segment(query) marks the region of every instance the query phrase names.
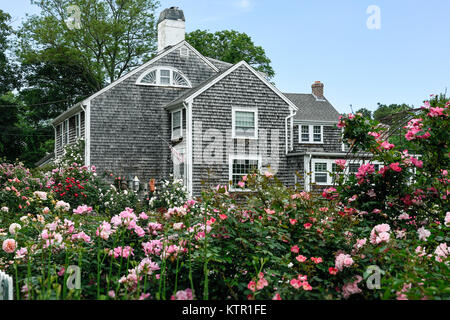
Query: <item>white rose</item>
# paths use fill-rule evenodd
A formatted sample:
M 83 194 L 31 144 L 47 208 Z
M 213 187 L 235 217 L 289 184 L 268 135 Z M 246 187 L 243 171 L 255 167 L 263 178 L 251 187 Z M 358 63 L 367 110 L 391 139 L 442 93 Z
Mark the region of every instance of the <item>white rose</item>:
M 13 235 L 15 235 L 15 233 L 21 229 L 21 228 L 20 224 L 14 223 L 12 223 L 9 228 L 9 232 Z

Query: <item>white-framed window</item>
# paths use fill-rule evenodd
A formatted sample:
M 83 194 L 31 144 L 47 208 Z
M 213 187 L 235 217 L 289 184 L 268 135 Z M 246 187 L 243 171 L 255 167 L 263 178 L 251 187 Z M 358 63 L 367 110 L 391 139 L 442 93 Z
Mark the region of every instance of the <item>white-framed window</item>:
M 62 146 L 64 146 L 68 144 L 69 142 L 69 119 L 68 119 L 64 121 L 62 125 L 62 131 L 61 129 L 62 134 L 62 138 L 61 140 L 62 142 Z
M 59 136 L 60 144 L 61 148 L 62 148 L 64 144 L 63 143 L 63 135 L 64 137 L 63 130 L 63 123 L 62 123 L 58 125 L 59 131 Z
M 243 156 L 231 155 L 229 159 L 229 180 L 231 183 L 230 191 L 246 191 L 245 187 L 241 189 L 238 185 L 239 182 L 242 181 L 243 176 L 251 174 L 256 171 L 260 171 L 261 167 L 261 156 Z
M 186 173 L 185 152 L 185 148 L 176 146 L 172 149 L 172 153 L 173 171 L 174 179 L 179 179 L 183 180 L 183 183 L 186 187 Z
M 172 133 L 172 139 L 177 139 L 181 137 L 182 137 L 182 129 L 183 131 L 182 124 L 182 110 L 178 110 L 171 113 Z
M 329 178 L 328 168 L 328 163 L 326 162 L 315 162 L 314 165 L 314 182 L 317 184 L 328 184 Z
M 237 108 L 233 107 L 232 112 L 232 138 L 253 139 L 258 139 L 258 112 L 257 108 Z
M 301 132 L 301 137 L 300 135 L 301 142 L 310 142 L 309 125 L 302 125 L 300 126 Z
M 323 125 L 299 124 L 299 143 L 323 144 Z
M 367 163 L 371 163 L 374 167 L 376 172 L 378 172 L 382 165 L 380 162 L 373 161 L 373 162 L 366 160 L 348 161 L 344 170 L 338 170 L 338 166 L 335 162 L 336 159 L 314 159 L 314 157 L 311 161 L 312 169 L 312 182 L 318 185 L 333 185 L 336 179 L 336 174 L 353 175 L 357 173 L 362 164 Z
M 170 67 L 158 67 L 151 69 L 140 76 L 136 82 L 136 84 L 140 85 L 157 86 L 163 86 L 180 87 L 191 88 L 192 86 L 191 82 L 188 79 L 182 72 L 174 68 Z
M 81 113 L 77 113 L 79 114 L 75 115 L 75 132 L 76 138 L 80 138 L 81 136 Z

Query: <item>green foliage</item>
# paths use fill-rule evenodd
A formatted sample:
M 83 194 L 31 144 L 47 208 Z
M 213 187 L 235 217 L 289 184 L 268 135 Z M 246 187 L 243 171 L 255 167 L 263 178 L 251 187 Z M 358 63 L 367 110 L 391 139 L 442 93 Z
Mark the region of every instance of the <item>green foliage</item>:
M 256 46 L 247 34 L 238 32 L 234 30 L 229 30 L 219 31 L 212 33 L 206 30 L 196 30 L 186 35 L 186 40 L 203 55 L 216 59 L 234 64 L 243 60 L 254 67 L 256 69 L 267 74 L 270 79 L 276 74 L 270 64 L 271 60 L 267 57 L 264 49 L 260 46 Z
M 41 10 L 41 14 L 32 16 L 25 22 L 20 31 L 21 42 L 20 53 L 24 59 L 40 58 L 45 62 L 61 62 L 61 53 L 67 58 L 73 58 L 86 74 L 87 78 L 97 83 L 90 82 L 95 90 L 99 90 L 103 84 L 103 79 L 107 79 L 112 82 L 122 76 L 125 72 L 147 60 L 155 50 L 156 31 L 155 10 L 159 5 L 158 1 L 140 0 L 115 1 L 97 0 L 37 0 L 33 1 Z M 69 7 L 74 5 L 80 9 L 79 24 L 74 27 L 69 27 L 68 20 L 77 25 L 77 14 L 69 10 Z
M 373 118 L 378 121 L 388 125 L 395 125 L 399 118 L 394 116 L 401 112 L 409 111 L 413 108 L 412 107 L 406 104 L 393 104 L 387 105 L 379 103 L 378 102 L 378 106 L 376 110 L 373 114 Z
M 186 201 L 188 197 L 187 189 L 183 184 L 182 180 L 173 179 L 163 181 L 156 187 L 154 193 L 150 195 L 151 197 L 148 204 L 150 209 L 155 210 L 160 209 L 164 209 L 166 210 L 170 208 L 182 206 Z

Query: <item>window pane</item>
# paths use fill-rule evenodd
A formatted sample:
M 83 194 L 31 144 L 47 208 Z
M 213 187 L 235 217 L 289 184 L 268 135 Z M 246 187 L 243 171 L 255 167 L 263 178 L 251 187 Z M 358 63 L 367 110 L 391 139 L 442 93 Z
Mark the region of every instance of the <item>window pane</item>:
M 322 140 L 322 127 L 320 126 L 314 126 L 313 129 L 313 134 L 314 132 L 313 136 L 314 142 L 321 142 Z
M 258 170 L 258 160 L 248 160 L 234 159 L 236 160 L 233 160 L 232 177 L 232 181 L 233 185 L 234 186 L 238 185 L 236 184 L 241 181 L 243 176 L 246 175 L 250 174 L 257 170 Z
M 349 167 L 349 172 L 352 173 L 357 173 L 360 166 L 359 164 L 350 164 Z
M 172 114 L 173 116 L 173 125 L 173 129 L 181 127 L 181 111 L 177 111 Z
M 236 136 L 238 136 L 251 137 L 255 135 L 255 112 L 236 111 L 235 114 L 235 132 Z
M 246 112 L 236 111 L 235 115 L 236 119 L 236 127 L 253 128 L 254 128 L 255 125 L 254 112 Z
M 171 84 L 170 83 L 170 70 L 160 70 L 160 84 L 165 85 Z
M 318 183 L 327 183 L 327 174 L 325 173 L 315 173 L 315 182 Z
M 301 128 L 301 141 L 304 142 L 309 142 L 310 138 L 309 135 L 309 126 L 305 125 L 302 125 Z
M 327 172 L 327 163 L 315 163 L 315 172 Z

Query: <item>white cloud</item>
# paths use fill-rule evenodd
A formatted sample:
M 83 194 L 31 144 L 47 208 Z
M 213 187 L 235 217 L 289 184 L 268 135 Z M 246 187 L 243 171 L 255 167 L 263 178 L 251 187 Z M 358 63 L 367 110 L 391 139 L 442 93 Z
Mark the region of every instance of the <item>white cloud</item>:
M 252 6 L 252 4 L 250 0 L 240 0 L 235 3 L 236 6 L 241 8 L 244 9 L 250 9 Z

